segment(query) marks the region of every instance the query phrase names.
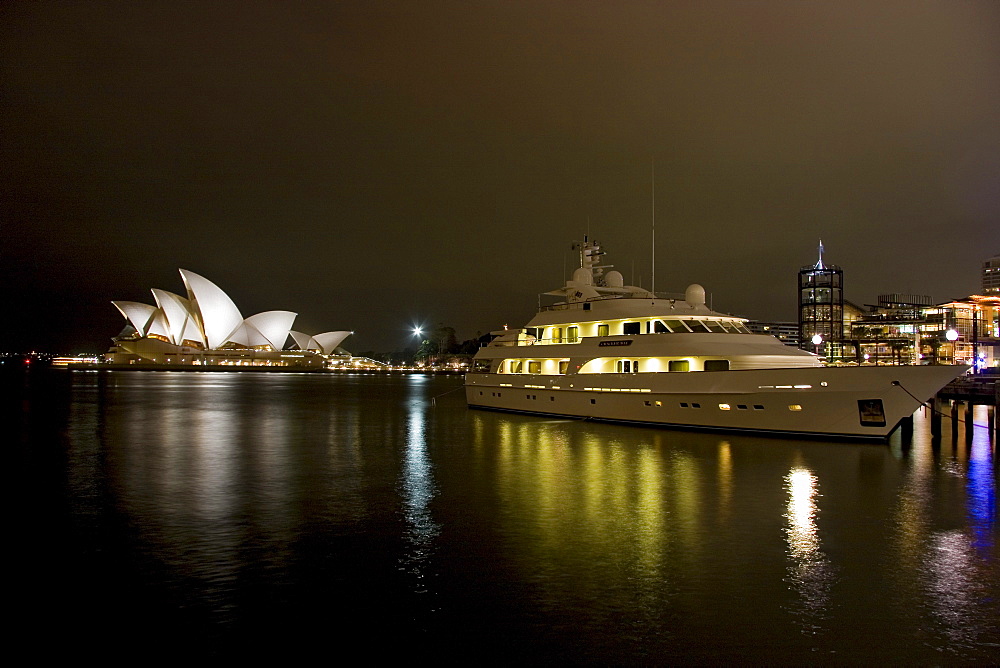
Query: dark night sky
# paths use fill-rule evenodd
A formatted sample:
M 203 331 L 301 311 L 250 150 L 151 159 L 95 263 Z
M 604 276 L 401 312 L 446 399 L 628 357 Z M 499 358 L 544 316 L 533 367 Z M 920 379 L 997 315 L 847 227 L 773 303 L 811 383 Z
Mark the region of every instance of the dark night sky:
M 650 284 L 651 164 L 655 163 L 656 289 L 681 292 L 691 281 L 705 284 L 717 309 L 759 319 L 794 319 L 796 271 L 814 260 L 819 237 L 829 260 L 844 267 L 848 299 L 867 304 L 884 292 L 927 294 L 940 301 L 979 291 L 979 263 L 1000 249 L 1000 2 L 535 2 L 6 2 L 0 9 L 0 211 L 3 326 L 0 350 L 103 351 L 124 323 L 110 299 L 152 302 L 152 286 L 183 293 L 178 266 L 201 273 L 227 291 L 246 316 L 271 308 L 297 311 L 300 331 L 356 330 L 344 345 L 351 351 L 399 349 L 412 322 L 453 325 L 460 338 L 528 319 L 541 292 L 561 284 L 570 242 L 587 232 L 603 242 L 624 276 Z

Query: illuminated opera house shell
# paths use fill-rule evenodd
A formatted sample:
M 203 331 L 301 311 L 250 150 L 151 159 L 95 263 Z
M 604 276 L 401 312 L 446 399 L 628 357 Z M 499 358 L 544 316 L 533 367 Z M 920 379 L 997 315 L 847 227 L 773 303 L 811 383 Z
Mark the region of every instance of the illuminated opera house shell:
M 158 289 L 152 290 L 156 306 L 138 302 L 112 301 L 130 325 L 115 340 L 115 344 L 106 356 L 109 362 L 125 364 L 156 364 L 301 367 L 321 367 L 351 331 L 333 331 L 312 336 L 291 330 L 296 313 L 285 311 L 267 311 L 245 318 L 228 295 L 212 282 L 188 270 L 179 269 L 188 297 Z

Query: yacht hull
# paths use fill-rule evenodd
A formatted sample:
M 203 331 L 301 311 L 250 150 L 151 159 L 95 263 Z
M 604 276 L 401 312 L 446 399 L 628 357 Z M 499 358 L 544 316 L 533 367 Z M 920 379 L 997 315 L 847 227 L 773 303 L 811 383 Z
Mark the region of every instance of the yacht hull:
M 968 369 L 964 366 L 886 366 L 878 367 L 821 367 L 778 369 L 761 369 L 692 373 L 623 373 L 562 375 L 470 373 L 466 377 L 466 397 L 469 407 L 646 424 L 666 427 L 758 432 L 840 438 L 884 439 L 925 401 L 931 399 L 944 385 Z

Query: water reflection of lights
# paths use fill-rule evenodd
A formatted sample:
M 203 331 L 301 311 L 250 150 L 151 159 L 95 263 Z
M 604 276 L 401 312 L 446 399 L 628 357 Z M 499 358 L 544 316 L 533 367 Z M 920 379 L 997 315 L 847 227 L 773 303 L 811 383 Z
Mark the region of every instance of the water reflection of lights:
M 786 517 L 788 524 L 786 532 L 792 557 L 800 560 L 811 558 L 818 552 L 819 542 L 815 520 L 817 509 L 814 498 L 817 494 L 815 476 L 805 468 L 794 468 L 786 477 L 786 484 L 789 494 Z
M 986 557 L 992 553 L 996 536 L 997 507 L 996 496 L 996 468 L 994 446 L 986 429 L 977 428 L 970 447 L 966 487 L 968 515 L 973 537 L 974 546 L 981 556 Z M 982 406 L 982 418 L 980 424 L 986 424 L 986 406 Z
M 798 620 L 805 633 L 816 633 L 816 621 L 826 616 L 829 603 L 829 595 L 834 577 L 833 568 L 820 548 L 820 540 L 816 520 L 818 509 L 815 499 L 819 496 L 817 477 L 806 468 L 797 465 L 785 476 L 785 485 L 789 496 L 785 516 L 787 523 L 785 533 L 792 562 L 788 568 L 789 581 L 799 596 Z
M 937 627 L 946 637 L 950 645 L 962 645 L 982 635 L 984 630 L 977 614 L 981 598 L 986 595 L 985 581 L 980 585 L 977 581 L 978 572 L 968 536 L 960 530 L 933 535 L 927 559 L 926 568 L 927 592 L 932 613 L 937 621 Z
M 436 492 L 433 474 L 433 465 L 428 456 L 425 407 L 420 403 L 414 402 L 410 408 L 401 482 L 405 520 L 407 524 L 406 539 L 409 545 L 409 550 L 402 560 L 402 567 L 418 580 L 417 591 L 423 593 L 427 591 L 424 569 L 429 558 L 433 541 L 441 529 L 433 520 L 429 506 Z

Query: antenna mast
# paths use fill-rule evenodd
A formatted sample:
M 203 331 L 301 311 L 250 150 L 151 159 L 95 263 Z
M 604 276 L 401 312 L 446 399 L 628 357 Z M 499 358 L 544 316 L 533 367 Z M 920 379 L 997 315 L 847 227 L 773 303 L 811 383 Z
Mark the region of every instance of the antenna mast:
M 653 158 L 651 158 L 651 181 L 652 203 L 652 241 L 651 248 L 652 260 L 651 281 L 651 292 L 655 295 L 655 163 Z

